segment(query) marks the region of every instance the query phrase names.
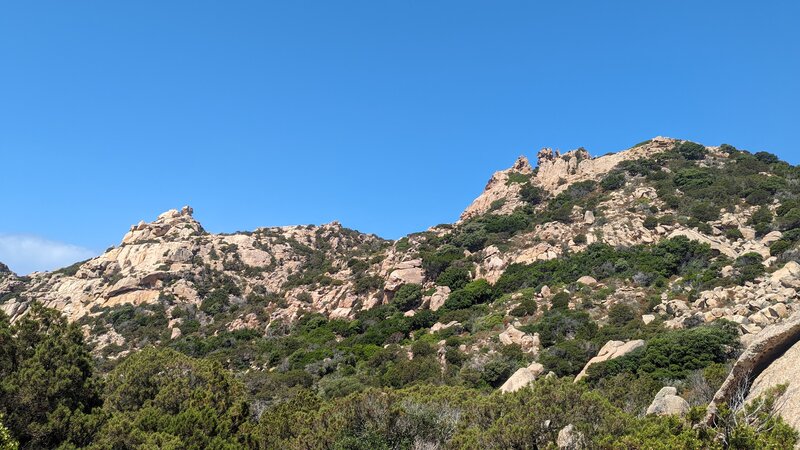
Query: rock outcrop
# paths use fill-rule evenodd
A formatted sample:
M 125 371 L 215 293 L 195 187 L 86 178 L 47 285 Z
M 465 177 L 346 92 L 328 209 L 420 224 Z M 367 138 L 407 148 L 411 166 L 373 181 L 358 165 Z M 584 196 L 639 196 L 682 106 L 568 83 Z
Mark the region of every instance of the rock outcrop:
M 647 409 L 646 414 L 649 415 L 684 415 L 689 411 L 690 406 L 686 400 L 677 395 L 677 388 L 668 386 L 661 389 L 657 394 L 652 402 Z
M 499 389 L 501 392 L 506 393 L 514 392 L 528 385 L 544 372 L 544 367 L 538 363 L 533 363 L 527 367 L 518 369 Z
M 588 368 L 593 364 L 615 359 L 630 353 L 644 346 L 646 342 L 643 340 L 633 340 L 628 342 L 618 341 L 609 341 L 602 347 L 598 353 L 598 355 L 589 360 L 582 370 L 576 377 L 574 381 L 577 382 L 584 378 L 587 374 Z
M 127 305 L 144 306 L 159 303 L 166 307 L 168 318 L 175 307 L 198 308 L 214 288 L 226 284 L 236 286 L 237 294 L 229 294 L 227 303 L 244 303 L 246 297 L 259 298 L 280 293 L 283 301 L 265 304 L 259 319 L 247 318 L 248 327 L 263 327 L 274 320 L 293 320 L 306 307 L 333 316 L 349 318 L 357 305 L 364 308 L 380 303 L 384 297 L 384 285 L 371 285 L 367 290 L 355 288 L 356 278 L 347 263 L 360 254 L 363 259 L 386 242 L 377 237 L 345 229 L 336 222 L 320 226 L 297 226 L 261 228 L 254 231 L 230 234 L 209 234 L 192 216 L 193 208 L 185 207 L 180 210 L 171 210 L 159 215 L 154 222 L 134 224 L 118 246 L 110 248 L 100 256 L 62 270 L 32 274 L 25 282 L 11 274 L 0 275 L 0 308 L 14 320 L 26 312 L 30 301 L 37 300 L 45 306 L 59 310 L 72 322 L 87 316 L 96 317 L 111 309 Z M 388 278 L 397 285 L 421 281 L 422 273 L 419 259 L 395 265 L 397 269 Z M 293 276 L 325 260 L 330 268 L 325 276 L 328 283 L 295 283 Z M 365 277 L 376 276 L 381 270 L 381 262 L 365 262 L 358 275 Z M 109 333 L 105 328 L 96 333 Z
M 462 213 L 460 219 L 465 220 L 484 214 L 490 211 L 500 214 L 509 214 L 524 203 L 519 195 L 522 184 L 514 181 L 513 176 L 528 178 L 532 175 L 533 170 L 527 158 L 521 155 L 511 168 L 494 173 L 484 189 L 483 193 L 472 202 Z
M 786 385 L 786 390 L 781 396 L 780 401 L 776 402 L 776 412 L 791 426 L 796 429 L 800 429 L 800 378 L 797 371 L 800 366 L 800 342 L 793 345 L 764 369 L 753 381 L 745 401 L 750 402 L 761 396 L 766 395 L 770 389 L 780 385 Z
M 547 190 L 557 193 L 565 189 L 570 184 L 581 181 L 590 180 L 596 180 L 610 171 L 623 161 L 648 157 L 672 148 L 677 140 L 663 137 L 657 137 L 637 147 L 623 151 L 598 157 L 592 158 L 586 150 L 582 148 L 564 153 L 545 148 L 538 153 L 538 169 L 535 179 L 538 184 Z
M 728 376 L 709 405 L 706 423 L 712 423 L 719 406 L 728 402 L 741 390 L 747 391 L 751 389 L 750 382 L 754 379 L 758 380 L 759 376 L 784 355 L 789 353 L 789 358 L 762 377 L 759 386 L 759 390 L 789 374 L 796 375 L 796 373 L 782 370 L 786 363 L 793 361 L 796 352 L 791 350 L 800 340 L 800 313 L 797 313 L 782 323 L 768 327 L 759 333 L 737 360 Z

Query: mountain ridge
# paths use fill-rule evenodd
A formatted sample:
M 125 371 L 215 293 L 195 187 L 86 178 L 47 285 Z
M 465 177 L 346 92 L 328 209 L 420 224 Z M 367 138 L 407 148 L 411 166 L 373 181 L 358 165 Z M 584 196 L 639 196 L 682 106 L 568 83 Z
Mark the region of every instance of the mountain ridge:
M 724 144 L 714 148 L 679 139 L 657 137 L 618 153 L 593 158 L 582 148 L 562 153 L 545 148 L 538 153 L 536 168 L 523 155 L 510 168 L 493 173 L 484 190 L 456 221 L 391 240 L 345 228 L 339 223 L 257 228 L 251 232 L 207 233 L 188 205 L 132 225 L 118 245 L 89 260 L 57 270 L 22 277 L 0 268 L 0 339 L 23 340 L 42 322 L 73 333 L 71 339 L 97 366 L 97 376 L 124 390 L 129 383 L 162 383 L 165 369 L 176 384 L 211 376 L 242 392 L 229 393 L 236 410 L 204 416 L 243 424 L 236 434 L 258 429 L 266 448 L 325 447 L 313 427 L 303 427 L 290 436 L 274 436 L 270 424 L 296 409 L 321 424 L 342 408 L 361 422 L 384 420 L 362 406 L 388 401 L 407 418 L 416 414 L 461 424 L 433 440 L 432 448 L 525 447 L 523 442 L 502 441 L 512 434 L 496 419 L 490 428 L 472 422 L 465 401 L 483 402 L 479 408 L 505 418 L 509 402 L 522 405 L 520 424 L 530 424 L 531 409 L 557 407 L 537 414 L 552 424 L 535 433 L 543 443 L 630 437 L 631 429 L 603 428 L 606 438 L 597 437 L 596 417 L 582 417 L 589 396 L 603 403 L 607 420 L 644 424 L 643 414 L 674 415 L 687 440 L 720 435 L 727 410 L 718 405 L 740 397 L 752 403 L 788 382 L 787 401 L 772 409 L 786 420 L 776 429 L 792 434 L 799 402 L 791 367 L 798 352 L 800 311 L 800 170 L 765 152 L 752 153 Z M 750 396 L 743 386 L 752 374 L 758 380 Z M 153 411 L 138 406 L 124 413 L 133 417 Z M 709 436 L 691 431 L 694 425 L 714 430 Z M 25 421 L 12 410 L 15 431 Z M 700 409 L 708 405 L 710 414 L 702 425 Z M 385 433 L 408 433 L 395 423 Z M 552 401 L 565 393 L 578 396 L 569 401 Z M 118 401 L 106 396 L 104 409 Z M 43 353 L 60 347 L 47 344 Z

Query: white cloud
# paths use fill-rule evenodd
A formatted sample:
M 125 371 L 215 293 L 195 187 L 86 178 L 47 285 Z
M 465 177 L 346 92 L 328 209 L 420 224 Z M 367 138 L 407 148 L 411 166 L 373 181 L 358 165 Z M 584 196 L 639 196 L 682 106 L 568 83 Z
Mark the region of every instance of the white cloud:
M 79 261 L 87 259 L 97 255 L 97 253 L 89 249 L 74 245 L 45 239 L 34 235 L 12 234 L 0 234 L 0 262 L 5 263 L 10 269 L 18 274 L 23 275 L 35 271 L 51 270 L 67 266 Z

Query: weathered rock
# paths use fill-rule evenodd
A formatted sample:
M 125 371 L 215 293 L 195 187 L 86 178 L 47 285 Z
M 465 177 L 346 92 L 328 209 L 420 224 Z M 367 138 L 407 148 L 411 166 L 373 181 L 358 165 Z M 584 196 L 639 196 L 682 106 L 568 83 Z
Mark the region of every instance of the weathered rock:
M 527 367 L 518 369 L 499 389 L 504 393 L 514 392 L 526 386 L 533 381 L 544 372 L 544 368 L 541 364 L 533 363 Z
M 538 334 L 530 335 L 519 330 L 512 325 L 509 325 L 506 330 L 498 335 L 499 340 L 505 345 L 510 345 L 515 344 L 520 346 L 524 352 L 538 353 L 540 345 L 540 340 Z
M 768 247 L 768 246 L 777 241 L 781 239 L 782 235 L 783 234 L 779 231 L 772 231 L 768 233 L 760 240 L 761 244 Z
M 560 450 L 581 450 L 586 448 L 585 436 L 582 433 L 575 429 L 574 425 L 570 424 L 560 430 L 557 436 L 556 444 Z
M 765 328 L 761 333 L 751 340 L 750 344 L 737 360 L 723 384 L 717 392 L 709 405 L 706 420 L 708 424 L 713 422 L 718 406 L 727 402 L 733 397 L 738 390 L 746 389 L 749 381 L 758 376 L 777 359 L 800 341 L 800 314 L 795 313 L 784 322 Z
M 753 381 L 746 399 L 747 402 L 752 402 L 757 398 L 766 394 L 769 389 L 786 383 L 787 387 L 780 400 L 776 404 L 776 412 L 791 426 L 796 429 L 800 428 L 800 380 L 797 376 L 797 370 L 800 365 L 800 341 L 791 347 L 766 367 Z
M 428 301 L 428 306 L 431 311 L 436 311 L 443 306 L 448 297 L 450 293 L 450 288 L 446 286 L 437 286 L 435 291 L 430 297 Z
M 577 281 L 577 282 L 588 286 L 592 286 L 596 284 L 597 280 L 594 278 L 590 276 L 581 276 Z
M 686 400 L 677 395 L 677 388 L 667 386 L 663 388 L 658 392 L 653 401 L 648 408 L 646 414 L 650 415 L 653 414 L 662 416 L 665 415 L 684 415 L 689 411 L 690 406 Z
M 633 340 L 628 342 L 618 341 L 609 341 L 603 346 L 595 357 L 589 360 L 580 373 L 576 376 L 575 381 L 576 382 L 584 378 L 587 374 L 588 368 L 593 364 L 615 359 L 625 355 L 645 345 L 645 340 Z
M 510 174 L 515 173 L 525 175 L 531 175 L 533 170 L 526 157 L 520 156 L 512 167 L 508 169 L 494 173 L 485 188 L 483 193 L 472 202 L 464 211 L 461 215 L 460 220 L 466 220 L 486 213 L 499 203 L 502 203 L 498 209 L 492 212 L 496 214 L 510 214 L 515 209 L 523 204 L 523 202 L 519 194 L 522 185 L 518 183 L 509 182 L 509 178 Z
M 716 250 L 725 255 L 732 258 L 738 257 L 739 253 L 725 241 L 719 238 L 711 238 L 697 231 L 689 229 L 680 229 L 672 232 L 668 237 L 669 239 L 679 236 L 687 237 L 688 239 L 697 241 L 708 244 L 714 250 Z
M 542 149 L 538 154 L 538 170 L 534 180 L 545 189 L 557 193 L 565 189 L 572 183 L 588 180 L 597 180 L 618 165 L 622 161 L 649 157 L 670 148 L 677 140 L 660 137 L 656 137 L 647 143 L 624 151 L 593 158 L 589 154 L 586 150 L 581 148 L 561 154 L 548 148 Z
M 400 286 L 404 284 L 422 284 L 425 278 L 423 270 L 421 266 L 422 262 L 421 259 L 416 259 L 399 264 L 398 267 L 389 274 L 388 281 L 385 288 L 390 291 L 394 291 Z
M 451 321 L 450 323 L 444 324 L 440 322 L 436 322 L 431 328 L 431 333 L 433 333 L 449 328 L 460 325 L 460 323 L 456 321 Z
M 795 261 L 789 261 L 780 269 L 772 273 L 770 277 L 771 281 L 779 283 L 788 288 L 800 289 L 800 264 Z

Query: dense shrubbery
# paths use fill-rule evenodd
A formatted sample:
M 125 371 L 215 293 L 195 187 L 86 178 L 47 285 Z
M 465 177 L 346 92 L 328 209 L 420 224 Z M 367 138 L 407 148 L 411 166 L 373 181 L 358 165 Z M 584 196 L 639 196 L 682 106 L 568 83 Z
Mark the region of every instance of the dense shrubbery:
M 713 257 L 709 246 L 680 236 L 665 240 L 653 246 L 638 246 L 617 249 L 604 244 L 592 244 L 585 251 L 554 260 L 538 262 L 526 265 L 516 264 L 509 266 L 494 286 L 497 293 L 509 293 L 527 287 L 538 288 L 545 284 L 563 283 L 568 284 L 574 282 L 583 275 L 590 275 L 599 280 L 615 277 L 631 277 L 641 273 L 644 284 L 659 283 L 674 275 L 691 276 L 710 270 Z
M 550 445 L 564 425 L 573 424 L 592 448 L 615 448 L 620 441 L 632 449 L 674 439 L 702 448 L 714 447 L 716 430 L 692 429 L 693 421 L 703 416 L 698 410 L 685 421 L 674 418 L 639 418 L 639 410 L 660 386 L 646 381 L 654 377 L 681 378 L 691 371 L 727 359 L 737 337 L 731 327 L 724 325 L 662 333 L 648 339 L 646 350 L 618 359 L 618 366 L 604 366 L 608 376 L 599 382 L 573 384 L 571 378 L 596 350 L 600 331 L 585 313 L 559 307 L 548 311 L 532 326 L 547 347 L 539 359 L 564 379 L 542 379 L 513 394 L 499 394 L 495 389 L 517 369 L 530 361 L 518 346 L 506 346 L 477 365 L 468 362 L 457 348 L 461 339 L 452 335 L 445 340 L 445 371 L 438 361 L 437 337 L 415 339 L 409 346 L 414 358 L 409 359 L 403 346 L 384 344 L 399 332 L 403 340 L 412 330 L 429 327 L 435 318 L 404 317 L 390 304 L 360 313 L 357 321 L 329 320 L 319 314 L 304 315 L 287 335 L 270 338 L 251 336 L 243 345 L 257 344 L 258 351 L 249 357 L 265 356 L 276 372 L 250 372 L 238 380 L 211 356 L 199 360 L 169 349 L 144 349 L 126 358 L 99 383 L 77 327 L 66 324 L 55 312 L 36 307 L 13 328 L 0 316 L 1 418 L 11 432 L 6 437 L 0 425 L 0 446 L 15 438 L 26 448 L 255 448 L 408 448 L 437 445 L 452 448 L 511 448 Z M 771 432 L 756 436 L 751 423 L 722 429 L 746 444 L 740 448 L 794 445 L 795 433 L 779 420 L 765 415 L 757 420 L 770 420 Z M 630 307 L 618 306 L 610 312 L 610 328 L 640 327 Z M 481 298 L 487 293 L 482 279 L 463 288 Z M 409 286 L 401 296 L 417 300 L 420 286 Z M 440 385 L 458 382 L 462 387 Z M 129 314 L 121 309 L 118 319 Z
M 713 363 L 721 363 L 731 358 L 738 347 L 738 334 L 735 324 L 723 321 L 717 321 L 713 325 L 684 330 L 677 330 L 662 334 L 648 340 L 645 348 L 619 358 L 590 366 L 589 373 L 591 381 L 609 377 L 621 373 L 631 373 L 637 376 L 646 376 L 661 380 L 683 379 L 692 371 L 706 367 Z
M 398 289 L 392 300 L 392 304 L 401 311 L 405 311 L 416 308 L 420 305 L 422 298 L 422 287 L 418 284 L 405 284 Z

